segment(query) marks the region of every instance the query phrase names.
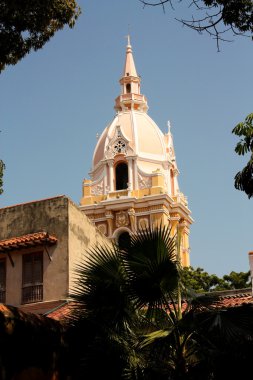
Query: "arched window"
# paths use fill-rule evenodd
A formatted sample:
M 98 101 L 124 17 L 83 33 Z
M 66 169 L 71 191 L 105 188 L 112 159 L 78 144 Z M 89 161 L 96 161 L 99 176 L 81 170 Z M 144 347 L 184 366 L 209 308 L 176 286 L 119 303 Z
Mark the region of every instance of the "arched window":
M 127 93 L 131 93 L 131 85 L 132 84 L 128 83 L 126 85 L 126 91 Z
M 131 239 L 129 234 L 128 232 L 125 232 L 121 233 L 118 237 L 118 244 L 119 248 L 124 249 L 129 247 L 131 243 Z
M 128 187 L 128 167 L 126 163 L 120 162 L 116 167 L 116 190 L 120 190 L 127 189 Z

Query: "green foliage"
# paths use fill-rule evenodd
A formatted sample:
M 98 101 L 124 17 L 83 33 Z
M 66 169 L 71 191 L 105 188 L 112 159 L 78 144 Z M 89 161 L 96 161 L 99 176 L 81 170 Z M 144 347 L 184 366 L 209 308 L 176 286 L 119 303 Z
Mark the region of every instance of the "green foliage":
M 36 50 L 41 49 L 44 45 L 55 33 L 66 25 L 73 27 L 77 18 L 81 12 L 75 0 L 27 0 L 23 1 L 17 0 L 0 0 L 0 72 L 4 69 L 6 65 L 14 65 L 27 54 L 32 50 Z
M 4 193 L 3 192 L 3 174 L 5 167 L 5 165 L 1 159 L 0 161 L 0 194 Z
M 212 6 L 219 6 L 223 7 L 222 12 L 222 18 L 225 25 L 232 26 L 233 30 L 236 29 L 241 33 L 249 32 L 253 35 L 253 4 L 252 0 L 230 0 L 226 1 L 222 0 L 215 0 L 211 1 L 209 0 L 205 0 L 204 3 L 209 6 L 209 4 Z
M 224 274 L 223 279 L 230 289 L 241 289 L 246 288 L 251 286 L 250 271 L 246 272 L 236 272 L 232 271 L 229 275 L 225 275 Z
M 186 289 L 190 289 L 197 293 L 201 293 L 217 291 L 226 290 L 240 289 L 247 288 L 251 286 L 250 276 L 250 272 L 236 272 L 232 271 L 229 275 L 225 275 L 221 278 L 214 274 L 209 274 L 199 267 L 195 269 L 193 267 L 183 268 L 182 273 L 182 281 Z
M 238 124 L 235 127 L 232 131 L 232 133 L 240 137 L 240 141 L 236 144 L 235 151 L 238 155 L 244 155 L 250 152 L 250 158 L 246 166 L 240 171 L 236 175 L 234 184 L 236 189 L 243 191 L 246 193 L 249 199 L 253 196 L 253 112 L 245 118 L 245 121 Z
M 168 293 L 173 294 L 178 285 L 179 277 L 178 264 L 176 254 L 175 240 L 170 237 L 170 230 L 163 228 L 159 228 L 155 230 L 144 230 L 142 234 L 134 235 L 131 239 L 131 245 L 123 253 L 122 258 L 127 277 L 128 293 L 135 304 L 140 308 L 147 307 L 147 310 L 157 307 L 164 303 L 165 297 Z M 170 272 L 170 276 L 166 275 Z
M 182 280 L 184 285 L 187 289 L 191 289 L 196 292 L 199 293 L 209 292 L 213 290 L 219 290 L 222 288 L 221 283 L 222 285 L 222 280 L 217 276 L 213 274 L 208 274 L 204 269 L 197 267 L 199 268 L 194 269 L 194 268 L 190 266 L 191 267 L 183 268 L 182 273 Z

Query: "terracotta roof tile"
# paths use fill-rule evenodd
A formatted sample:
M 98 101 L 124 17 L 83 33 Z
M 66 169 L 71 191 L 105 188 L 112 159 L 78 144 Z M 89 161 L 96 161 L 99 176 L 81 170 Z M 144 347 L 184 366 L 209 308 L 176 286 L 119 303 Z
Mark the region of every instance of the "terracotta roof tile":
M 70 314 L 73 309 L 74 303 L 67 300 L 57 300 L 55 301 L 41 302 L 32 304 L 22 305 L 18 308 L 21 312 L 30 313 L 34 314 L 41 315 L 60 321 L 62 323 Z M 221 309 L 223 308 L 236 307 L 240 306 L 244 304 L 253 304 L 253 299 L 252 294 L 250 289 L 243 289 L 241 294 L 240 291 L 220 292 L 215 301 L 213 301 L 208 305 L 210 306 Z M 0 304 L 0 312 L 8 311 L 8 306 Z M 186 309 L 188 304 L 186 300 L 182 300 L 182 307 L 183 311 Z M 202 297 L 208 297 L 207 294 Z M 203 308 L 200 306 L 199 311 Z
M 21 309 L 14 306 L 8 305 L 0 304 L 0 313 L 5 319 L 5 331 L 13 333 L 13 324 L 9 321 L 13 319 L 18 319 L 21 321 L 25 322 L 29 322 L 36 325 L 41 327 L 42 328 L 46 328 L 46 326 L 50 327 L 51 326 L 56 326 L 61 327 L 63 326 L 61 322 L 59 324 L 59 321 L 55 321 L 41 314 L 31 313 L 25 312 L 21 310 Z
M 17 237 L 7 238 L 9 239 L 0 240 L 0 253 L 2 252 L 19 249 L 26 248 L 33 246 L 42 245 L 46 243 L 47 244 L 51 245 L 56 243 L 58 238 L 54 237 L 56 236 L 50 235 L 46 232 L 35 232 L 37 233 L 33 233 Z
M 20 310 L 26 313 L 30 313 L 44 315 L 48 316 L 47 315 L 55 311 L 59 308 L 63 307 L 68 302 L 65 300 L 57 300 L 53 301 L 41 302 L 26 304 L 22 305 L 17 308 Z
M 66 302 L 65 304 L 56 308 L 45 314 L 47 317 L 63 322 L 70 314 L 72 310 L 72 303 L 70 302 Z
M 240 306 L 244 304 L 252 304 L 253 302 L 252 294 L 243 294 L 239 295 L 231 296 L 226 296 L 222 297 L 217 301 L 214 304 L 215 307 L 219 308 L 223 308 Z
M 224 308 L 235 307 L 240 306 L 244 304 L 253 304 L 253 299 L 252 294 L 250 290 L 246 292 L 233 294 L 233 291 L 231 291 L 231 294 L 225 295 L 220 294 L 217 298 L 217 300 L 208 305 L 220 309 Z M 73 302 L 66 302 L 66 303 L 52 311 L 46 314 L 49 317 L 57 320 L 62 321 L 69 316 L 73 307 Z M 185 311 L 188 304 L 186 300 L 182 300 L 182 310 Z

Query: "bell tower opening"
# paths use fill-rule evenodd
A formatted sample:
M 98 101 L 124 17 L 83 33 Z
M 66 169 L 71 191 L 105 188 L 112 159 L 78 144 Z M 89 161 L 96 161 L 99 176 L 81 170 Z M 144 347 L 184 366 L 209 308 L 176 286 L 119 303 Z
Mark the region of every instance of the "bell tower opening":
M 131 93 L 131 85 L 132 84 L 128 83 L 126 85 L 126 93 Z
M 117 165 L 115 170 L 116 178 L 116 190 L 120 190 L 127 189 L 128 187 L 128 166 L 126 163 L 122 162 Z

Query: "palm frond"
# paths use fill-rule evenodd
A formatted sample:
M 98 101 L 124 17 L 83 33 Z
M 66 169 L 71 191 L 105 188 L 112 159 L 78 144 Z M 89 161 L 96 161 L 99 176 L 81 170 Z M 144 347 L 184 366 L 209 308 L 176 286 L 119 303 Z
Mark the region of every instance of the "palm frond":
M 155 308 L 165 306 L 166 294 L 171 293 L 177 289 L 179 278 L 178 264 L 175 247 L 175 238 L 171 237 L 171 231 L 166 227 L 160 227 L 155 229 L 147 229 L 138 234 L 131 237 L 131 243 L 129 247 L 123 251 L 121 255 L 127 278 L 128 292 L 130 297 L 138 308 L 146 308 L 148 312 Z
M 74 302 L 72 318 L 77 319 L 82 316 L 86 318 L 91 317 L 108 327 L 112 326 L 115 328 L 126 328 L 132 321 L 134 312 L 126 293 L 124 283 L 124 273 L 117 247 L 112 248 L 104 247 L 97 247 L 91 250 L 76 267 L 76 276 L 75 287 L 70 295 L 71 298 Z

